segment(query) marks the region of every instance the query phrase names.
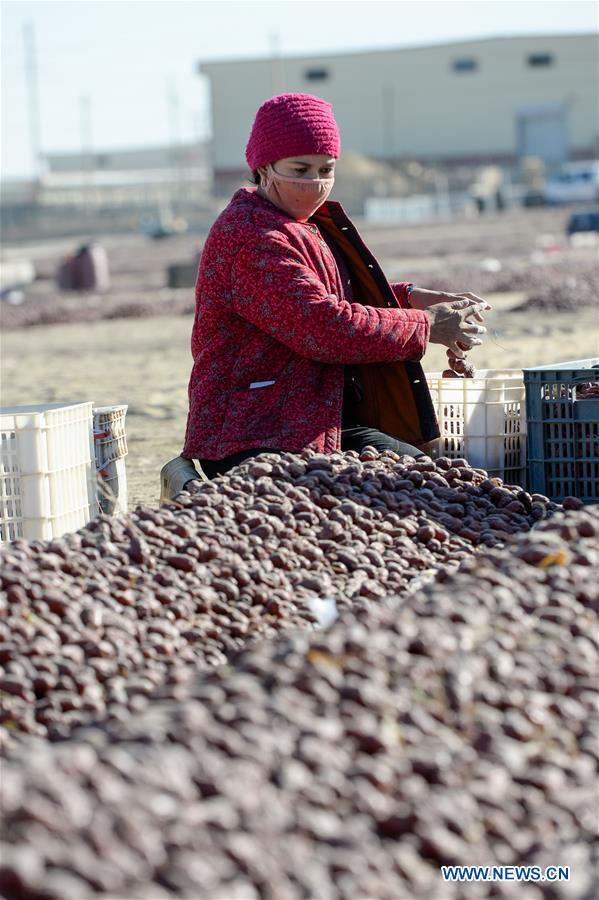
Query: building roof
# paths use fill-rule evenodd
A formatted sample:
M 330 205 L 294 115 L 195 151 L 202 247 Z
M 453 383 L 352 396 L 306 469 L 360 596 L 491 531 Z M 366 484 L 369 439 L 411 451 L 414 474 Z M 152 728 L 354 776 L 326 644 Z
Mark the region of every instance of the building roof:
M 365 56 L 376 54 L 391 54 L 417 51 L 422 50 L 458 47 L 464 47 L 486 43 L 542 40 L 561 41 L 570 39 L 593 38 L 599 41 L 599 37 L 594 32 L 551 34 L 502 35 L 452 41 L 440 41 L 429 44 L 359 49 L 347 51 L 329 51 L 325 50 L 309 54 L 277 55 L 275 58 L 299 62 L 327 58 L 341 58 Z M 213 60 L 198 63 L 197 71 L 201 73 L 207 73 L 212 69 L 233 64 L 246 64 L 271 62 L 273 58 L 272 54 L 262 56 Z

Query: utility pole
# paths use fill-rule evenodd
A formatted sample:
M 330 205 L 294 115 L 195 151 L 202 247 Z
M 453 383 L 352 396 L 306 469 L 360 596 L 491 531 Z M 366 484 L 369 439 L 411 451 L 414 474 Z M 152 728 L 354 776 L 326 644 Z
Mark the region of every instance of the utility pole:
M 171 168 L 171 174 L 172 180 L 176 183 L 175 192 L 177 203 L 181 202 L 183 194 L 183 176 L 180 156 L 181 152 L 180 146 L 181 142 L 180 101 L 175 80 L 171 77 L 167 83 L 167 99 L 169 118 L 169 156 Z
M 198 111 L 194 111 L 192 115 L 192 126 L 194 134 L 194 138 L 197 143 L 201 143 L 204 138 L 204 114 Z
M 39 96 L 37 69 L 37 57 L 35 43 L 34 24 L 28 21 L 24 26 L 25 65 L 29 118 L 31 151 L 33 166 L 33 178 L 39 182 L 43 172 L 43 162 L 41 146 L 41 134 Z
M 80 109 L 80 124 L 81 162 L 83 205 L 87 216 L 91 216 L 91 196 L 93 188 L 93 171 L 94 167 L 93 160 L 92 134 L 91 121 L 91 98 L 87 95 L 80 95 L 79 107 Z
M 392 85 L 386 84 L 383 88 L 382 94 L 383 146 L 388 163 L 394 161 L 395 153 L 395 121 L 394 98 L 394 89 Z
M 284 92 L 285 88 L 284 68 L 284 63 L 281 56 L 280 45 L 280 32 L 272 32 L 270 36 L 271 54 L 271 88 L 273 96 Z

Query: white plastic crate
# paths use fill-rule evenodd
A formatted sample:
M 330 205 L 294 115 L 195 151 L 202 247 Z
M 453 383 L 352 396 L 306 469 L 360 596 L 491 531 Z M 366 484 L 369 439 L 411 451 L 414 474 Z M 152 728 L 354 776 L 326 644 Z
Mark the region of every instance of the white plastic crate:
M 96 496 L 92 412 L 92 402 L 69 404 L 60 403 L 2 408 L 0 412 L 0 540 L 9 541 L 18 538 L 48 540 L 81 528 L 99 512 Z
M 522 370 L 479 370 L 475 378 L 442 378 L 440 373 L 431 373 L 426 376 L 438 419 L 441 436 L 440 454 L 453 458 L 465 457 L 475 468 L 483 468 L 495 477 L 499 477 L 509 484 L 526 484 L 526 426 L 524 381 Z
M 125 420 L 128 405 L 94 407 L 93 416 L 94 440 L 97 481 L 98 501 L 103 512 L 113 515 L 126 514 L 128 505 L 125 459 L 128 452 L 126 439 Z

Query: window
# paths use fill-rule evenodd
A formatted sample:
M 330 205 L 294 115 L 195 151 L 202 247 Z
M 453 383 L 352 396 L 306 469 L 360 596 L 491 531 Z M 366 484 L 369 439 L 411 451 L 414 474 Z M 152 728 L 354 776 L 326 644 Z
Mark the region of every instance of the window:
M 553 64 L 553 58 L 552 54 L 546 53 L 539 53 L 535 54 L 530 54 L 527 59 L 528 65 L 534 67 L 548 66 Z
M 466 72 L 475 71 L 478 67 L 478 63 L 475 59 L 469 58 L 461 58 L 453 61 L 452 67 L 455 72 Z
M 316 81 L 321 80 L 325 80 L 329 78 L 329 71 L 323 68 L 321 69 L 309 69 L 305 71 L 304 75 L 307 80 Z

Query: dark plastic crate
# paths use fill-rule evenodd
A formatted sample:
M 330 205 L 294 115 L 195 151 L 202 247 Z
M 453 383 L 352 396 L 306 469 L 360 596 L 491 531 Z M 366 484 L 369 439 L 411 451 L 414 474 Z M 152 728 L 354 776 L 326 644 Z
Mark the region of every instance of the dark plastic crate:
M 523 370 L 526 398 L 527 429 L 528 491 L 544 494 L 557 502 L 567 496 L 575 496 L 587 503 L 599 503 L 599 399 L 587 399 L 577 396 L 582 384 L 599 380 L 598 357 Z

